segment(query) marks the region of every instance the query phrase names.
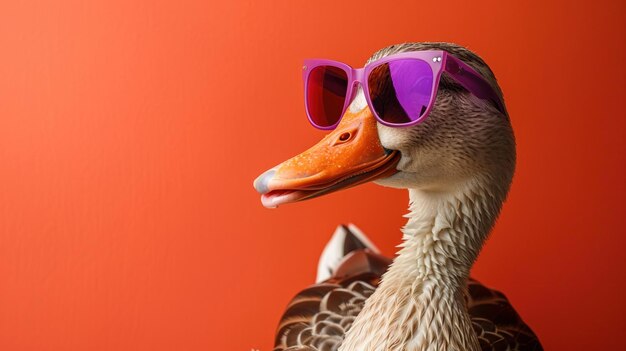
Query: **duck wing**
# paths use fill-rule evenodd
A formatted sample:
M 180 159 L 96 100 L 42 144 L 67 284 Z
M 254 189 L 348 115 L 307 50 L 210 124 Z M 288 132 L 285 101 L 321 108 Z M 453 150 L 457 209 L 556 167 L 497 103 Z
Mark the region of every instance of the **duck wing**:
M 382 275 L 386 270 L 391 261 L 386 258 L 367 249 L 361 249 L 350 253 L 338 268 L 339 276 L 334 276 L 324 282 L 313 285 L 300 292 L 291 300 L 279 324 L 276 336 L 274 351 L 284 351 L 307 350 L 324 351 L 337 350 L 356 317 L 360 313 L 367 298 L 372 295 L 379 283 Z
M 497 351 L 501 350 L 524 351 L 542 351 L 543 349 L 536 335 L 523 321 L 504 294 L 496 290 L 488 288 L 470 277 L 467 284 L 467 306 L 473 326 L 483 351 Z

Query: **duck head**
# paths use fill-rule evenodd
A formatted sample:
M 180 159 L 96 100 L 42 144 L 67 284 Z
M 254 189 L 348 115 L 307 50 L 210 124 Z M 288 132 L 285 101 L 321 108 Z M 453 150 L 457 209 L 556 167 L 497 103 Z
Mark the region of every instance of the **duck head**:
M 458 186 L 478 177 L 491 179 L 505 197 L 514 170 L 515 160 L 515 143 L 508 116 L 494 105 L 471 94 L 444 73 L 441 79 L 435 103 L 427 118 L 419 124 L 409 127 L 389 127 L 378 122 L 366 102 L 362 89 L 358 90 L 338 126 L 313 147 L 265 172 L 254 181 L 254 186 L 260 194 L 263 205 L 270 208 L 285 204 L 312 198 L 372 181 L 384 186 L 439 192 Z M 501 92 L 491 71 L 477 55 L 458 45 L 445 43 L 413 43 L 392 46 L 381 50 L 372 56 L 368 62 L 396 53 L 420 50 L 445 50 L 469 65 L 482 75 L 501 98 Z

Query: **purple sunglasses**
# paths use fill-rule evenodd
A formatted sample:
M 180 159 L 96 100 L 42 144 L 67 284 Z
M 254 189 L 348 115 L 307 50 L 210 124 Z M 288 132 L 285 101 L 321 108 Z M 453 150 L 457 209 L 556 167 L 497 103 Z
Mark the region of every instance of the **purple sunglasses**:
M 372 62 L 361 68 L 355 69 L 344 63 L 326 59 L 310 59 L 304 61 L 303 72 L 306 111 L 311 124 L 317 128 L 326 130 L 335 129 L 356 93 L 356 82 L 361 83 L 367 103 L 377 120 L 382 124 L 393 127 L 404 127 L 418 124 L 427 117 L 434 104 L 442 72 L 447 72 L 449 76 L 475 96 L 493 103 L 501 113 L 506 114 L 503 103 L 498 95 L 479 73 L 459 59 L 445 51 L 437 50 L 407 52 L 391 55 Z

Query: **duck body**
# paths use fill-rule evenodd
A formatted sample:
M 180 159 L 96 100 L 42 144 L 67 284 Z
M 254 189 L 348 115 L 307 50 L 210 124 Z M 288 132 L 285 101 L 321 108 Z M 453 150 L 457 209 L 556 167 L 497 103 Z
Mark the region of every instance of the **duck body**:
M 342 258 L 333 267 L 329 267 L 330 277 L 299 292 L 289 303 L 279 323 L 276 334 L 274 351 L 333 351 L 339 349 L 356 318 L 362 311 L 366 300 L 372 296 L 381 283 L 381 279 L 393 261 L 377 252 L 377 248 L 372 248 L 361 242 L 352 227 L 341 225 L 335 234 L 340 233 L 344 250 Z M 481 350 L 488 351 L 504 350 L 517 351 L 539 351 L 543 349 L 536 335 L 524 322 L 505 296 L 501 292 L 488 288 L 476 280 L 469 278 L 466 283 L 463 299 L 471 320 L 472 328 Z

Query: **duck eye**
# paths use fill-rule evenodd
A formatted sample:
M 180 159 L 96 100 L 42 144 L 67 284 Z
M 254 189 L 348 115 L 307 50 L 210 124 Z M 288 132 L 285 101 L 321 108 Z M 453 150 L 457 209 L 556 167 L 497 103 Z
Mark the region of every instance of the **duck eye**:
M 350 139 L 351 135 L 349 132 L 345 132 L 341 134 L 339 138 L 340 141 L 346 141 Z

